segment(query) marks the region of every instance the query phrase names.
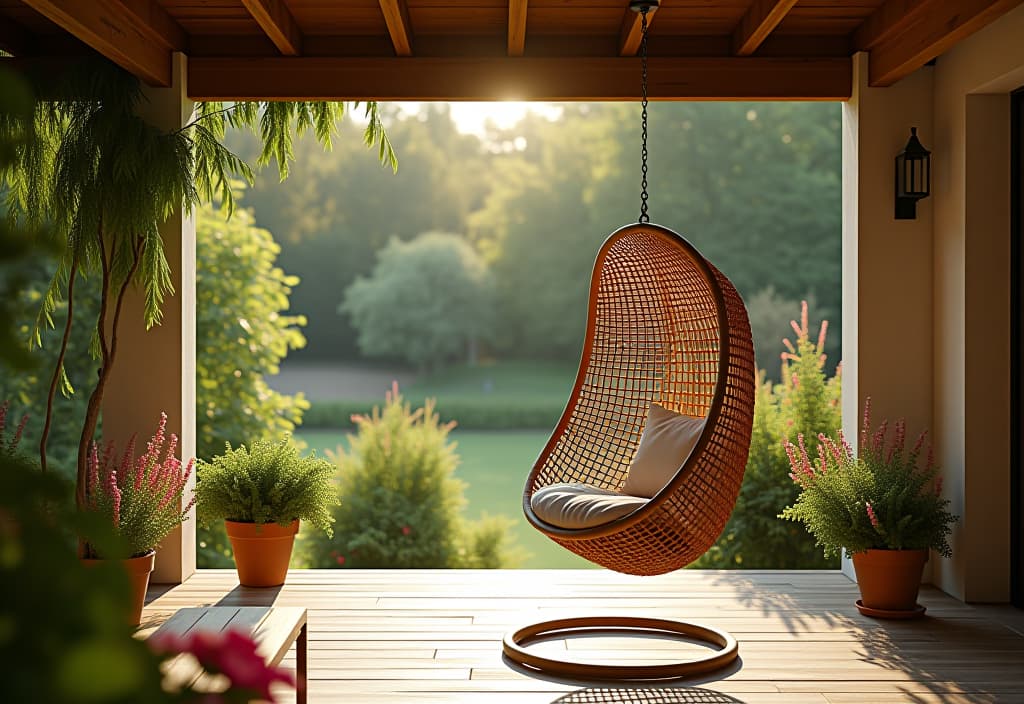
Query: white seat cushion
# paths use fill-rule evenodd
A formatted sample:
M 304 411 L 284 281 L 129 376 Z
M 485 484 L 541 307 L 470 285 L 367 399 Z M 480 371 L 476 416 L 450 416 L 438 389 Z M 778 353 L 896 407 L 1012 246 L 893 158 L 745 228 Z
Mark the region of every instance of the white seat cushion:
M 647 503 L 648 499 L 628 495 L 584 484 L 572 483 L 562 483 L 546 486 L 536 491 L 531 498 L 531 506 L 537 517 L 548 524 L 568 529 L 580 529 L 593 527 L 611 522 L 628 514 Z
M 673 412 L 653 402 L 649 408 L 647 420 L 637 449 L 629 469 L 622 491 L 628 495 L 651 498 L 670 482 L 689 456 L 701 435 L 705 422 L 705 418 L 696 418 Z

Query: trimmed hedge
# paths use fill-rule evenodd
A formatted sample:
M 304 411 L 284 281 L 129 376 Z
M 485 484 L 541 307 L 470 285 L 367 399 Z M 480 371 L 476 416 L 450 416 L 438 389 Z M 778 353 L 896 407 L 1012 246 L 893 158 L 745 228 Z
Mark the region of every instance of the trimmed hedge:
M 443 423 L 454 420 L 460 429 L 487 430 L 528 429 L 549 429 L 555 426 L 564 408 L 565 400 L 543 399 L 517 399 L 511 402 L 507 399 L 469 398 L 438 398 L 436 409 Z M 313 401 L 310 408 L 304 413 L 302 426 L 306 428 L 347 429 L 355 427 L 350 418 L 355 414 L 369 414 L 375 405 L 382 405 L 379 400 L 344 400 L 340 401 Z M 408 399 L 415 408 L 423 404 L 423 398 Z

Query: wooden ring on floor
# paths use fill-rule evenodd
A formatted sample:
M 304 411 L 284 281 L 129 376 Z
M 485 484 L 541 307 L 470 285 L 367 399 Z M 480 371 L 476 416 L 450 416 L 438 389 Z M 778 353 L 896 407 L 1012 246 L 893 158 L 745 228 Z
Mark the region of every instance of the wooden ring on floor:
M 578 679 L 625 680 L 648 680 L 692 677 L 723 668 L 738 658 L 738 643 L 728 632 L 706 626 L 673 620 L 633 617 L 586 617 L 552 620 L 526 626 L 505 635 L 503 642 L 503 653 L 515 663 L 549 674 Z M 601 634 L 659 636 L 696 641 L 721 648 L 706 656 L 690 661 L 651 665 L 604 665 L 566 661 L 537 655 L 526 650 L 524 646 L 543 640 L 585 634 Z

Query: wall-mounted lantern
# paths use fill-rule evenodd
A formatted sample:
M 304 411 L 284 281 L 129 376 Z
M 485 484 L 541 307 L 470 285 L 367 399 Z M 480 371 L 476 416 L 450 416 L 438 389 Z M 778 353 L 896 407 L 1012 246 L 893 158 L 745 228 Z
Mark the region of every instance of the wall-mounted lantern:
M 917 136 L 917 128 L 912 126 L 910 138 L 903 151 L 895 157 L 895 219 L 916 219 L 916 202 L 930 195 L 930 152 L 922 145 Z

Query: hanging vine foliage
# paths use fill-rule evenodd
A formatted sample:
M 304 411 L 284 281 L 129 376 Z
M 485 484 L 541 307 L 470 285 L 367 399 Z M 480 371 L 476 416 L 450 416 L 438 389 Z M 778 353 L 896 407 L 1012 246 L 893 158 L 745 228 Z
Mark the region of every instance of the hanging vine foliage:
M 40 452 L 41 465 L 46 469 L 46 444 L 53 401 L 58 387 L 66 394 L 74 392 L 63 368 L 63 356 L 73 323 L 74 282 L 81 276 L 100 277 L 101 302 L 99 316 L 88 323 L 94 328 L 92 352 L 100 361 L 99 374 L 89 398 L 78 451 L 76 501 L 84 507 L 87 451 L 95 436 L 104 390 L 117 356 L 120 319 L 128 288 L 137 287 L 144 293 L 144 322 L 148 328 L 160 323 L 163 300 L 173 292 L 172 278 L 158 227 L 181 207 L 190 213 L 199 203 L 220 197 L 229 216 L 233 209 L 232 178 L 253 182 L 253 168 L 221 144 L 228 127 L 250 130 L 263 143 L 257 166 L 276 162 L 279 176 L 286 179 L 293 156 L 293 136 L 311 128 L 325 149 L 330 149 L 332 133 L 347 109 L 345 103 L 289 102 L 198 103 L 193 121 L 178 130 L 163 131 L 138 116 L 144 96 L 138 79 L 104 60 L 84 61 L 57 78 L 35 83 L 40 98 L 30 120 L 14 114 L 0 116 L 0 139 L 19 137 L 15 158 L 0 172 L 12 215 L 29 226 L 43 225 L 60 246 L 57 264 L 40 306 L 30 345 L 42 346 L 44 332 L 54 326 L 53 313 L 66 300 L 69 310 L 60 353 L 53 373 Z M 381 162 L 397 169 L 395 153 L 387 138 L 376 103 L 367 103 L 365 141 L 378 149 Z

